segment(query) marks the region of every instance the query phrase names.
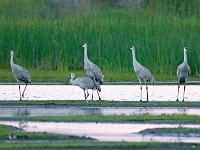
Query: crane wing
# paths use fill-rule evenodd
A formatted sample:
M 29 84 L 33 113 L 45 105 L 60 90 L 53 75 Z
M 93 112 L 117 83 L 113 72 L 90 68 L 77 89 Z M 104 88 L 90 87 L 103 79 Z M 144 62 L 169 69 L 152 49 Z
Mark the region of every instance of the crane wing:
M 191 69 L 189 65 L 188 66 L 189 72 L 188 73 L 188 77 L 191 73 Z
M 98 66 L 94 64 L 91 66 L 91 69 L 95 75 L 97 79 L 98 78 L 101 78 L 103 76 L 102 72 Z
M 145 82 L 149 82 L 154 83 L 154 81 L 155 83 L 154 78 L 151 73 L 148 69 L 142 66 L 141 68 L 136 71 L 136 74 L 138 78 L 140 78 L 141 81 Z
M 181 65 L 180 64 L 177 68 L 177 75 L 178 77 L 181 69 L 180 68 Z

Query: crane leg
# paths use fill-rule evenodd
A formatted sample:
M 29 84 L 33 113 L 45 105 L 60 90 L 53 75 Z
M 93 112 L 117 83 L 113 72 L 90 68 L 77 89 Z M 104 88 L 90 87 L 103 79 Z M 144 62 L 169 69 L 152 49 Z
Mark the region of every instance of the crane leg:
M 184 87 L 183 98 L 182 102 L 184 102 L 185 89 L 186 87 L 184 83 Z
M 24 93 L 26 89 L 27 85 L 27 82 L 23 91 L 22 96 L 24 99 Z
M 142 101 L 142 85 L 140 85 L 140 92 L 141 90 L 140 95 L 140 101 Z
M 92 92 L 92 99 L 90 100 L 93 100 L 93 89 Z
M 178 84 L 178 89 L 177 100 L 175 101 L 179 101 L 178 96 L 179 98 L 179 94 L 180 84 Z
M 95 89 L 97 89 L 97 84 L 96 86 L 95 78 L 93 78 L 94 86 Z
M 99 99 L 100 100 L 101 100 L 98 90 L 97 91 Z
M 86 94 L 84 89 L 84 97 L 86 101 Z
M 138 78 L 140 85 L 140 91 L 141 89 L 140 94 L 140 101 L 142 101 L 142 83 L 140 78 L 138 76 Z
M 146 87 L 147 97 L 147 102 L 148 100 L 148 87 L 146 83 Z
M 20 83 L 19 85 L 19 88 L 20 100 L 22 100 L 20 87 Z
M 86 90 L 87 92 L 86 99 L 87 99 L 89 95 L 88 90 Z

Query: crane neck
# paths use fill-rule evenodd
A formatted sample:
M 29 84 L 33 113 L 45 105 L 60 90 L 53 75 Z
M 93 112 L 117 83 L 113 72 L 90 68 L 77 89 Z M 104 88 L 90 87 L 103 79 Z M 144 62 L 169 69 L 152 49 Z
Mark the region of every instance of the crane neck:
M 87 46 L 85 46 L 84 49 L 84 58 L 87 59 L 88 59 L 87 52 Z
M 135 50 L 132 50 L 132 54 L 133 62 L 133 66 L 134 66 L 138 63 L 136 59 L 135 52 Z
M 184 51 L 184 63 L 187 64 L 187 53 L 188 52 Z
M 74 76 L 70 78 L 70 84 L 75 85 L 77 85 L 76 81 L 74 80 L 75 76 Z
M 70 80 L 70 82 L 73 86 L 74 81 L 74 77 L 71 77 Z
M 10 58 L 10 63 L 11 67 L 12 67 L 14 63 L 13 60 L 13 55 L 11 55 Z

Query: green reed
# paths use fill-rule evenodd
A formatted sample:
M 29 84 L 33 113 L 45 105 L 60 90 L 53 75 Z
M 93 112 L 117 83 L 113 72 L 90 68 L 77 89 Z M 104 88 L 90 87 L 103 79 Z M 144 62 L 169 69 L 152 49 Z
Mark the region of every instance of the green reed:
M 150 7 L 137 7 L 133 6 L 124 8 L 106 7 L 101 10 L 86 9 L 56 16 L 49 10 L 42 15 L 37 11 L 28 11 L 27 5 L 35 2 L 29 0 L 26 4 L 25 1 L 21 0 L 19 4 L 15 2 L 14 12 L 9 13 L 7 9 L 1 10 L 0 35 L 0 57 L 1 61 L 0 68 L 8 68 L 9 59 L 8 50 L 13 49 L 15 53 L 14 61 L 29 68 L 35 69 L 58 70 L 62 71 L 75 70 L 83 70 L 83 49 L 79 46 L 85 42 L 88 42 L 88 54 L 90 59 L 97 64 L 105 71 L 116 72 L 127 72 L 132 71 L 132 57 L 129 47 L 136 46 L 136 56 L 139 62 L 150 69 L 152 73 L 165 75 L 175 75 L 177 66 L 183 61 L 183 47 L 187 46 L 190 52 L 188 54 L 188 62 L 191 67 L 193 76 L 199 76 L 200 68 L 200 46 L 199 42 L 200 22 L 198 15 L 189 15 L 181 16 L 176 14 L 176 12 L 168 12 L 164 8 L 155 10 Z M 39 4 L 32 6 L 39 9 Z M 1 3 L 7 3 L 2 1 Z

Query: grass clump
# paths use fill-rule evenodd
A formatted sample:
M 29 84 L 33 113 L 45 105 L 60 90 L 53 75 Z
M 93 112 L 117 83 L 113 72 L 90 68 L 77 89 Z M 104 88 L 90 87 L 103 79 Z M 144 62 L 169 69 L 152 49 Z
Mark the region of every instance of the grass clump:
M 167 136 L 171 135 L 176 136 L 174 135 L 178 136 L 182 136 L 186 137 L 184 136 L 190 137 L 188 136 L 195 137 L 193 136 L 198 137 L 200 137 L 200 129 L 198 128 L 189 128 L 183 127 L 180 127 L 176 128 L 163 128 L 147 129 L 139 132 L 139 133 L 144 135 L 147 134 L 147 135 L 150 134 L 154 135 Z
M 11 140 L 23 141 L 38 140 L 66 140 L 70 141 L 83 140 L 93 140 L 90 138 L 80 137 L 68 135 L 56 134 L 52 133 L 40 132 L 26 132 L 19 128 L 14 127 L 0 124 L 0 141 Z

